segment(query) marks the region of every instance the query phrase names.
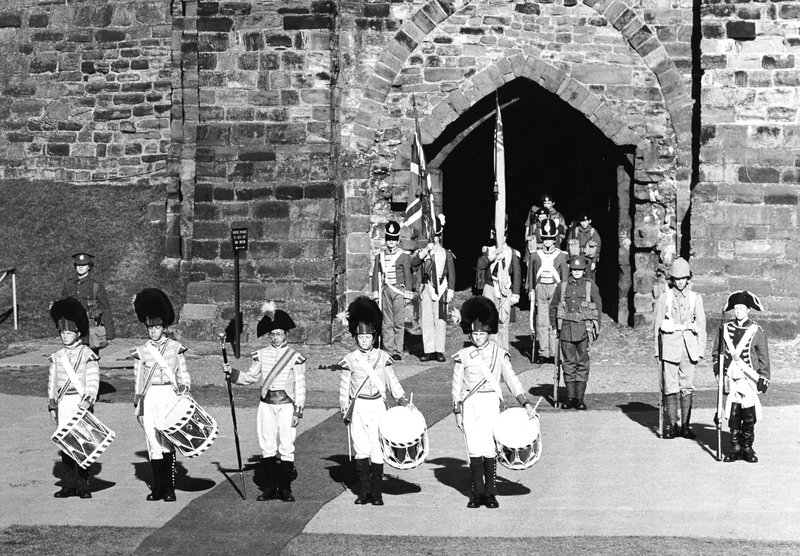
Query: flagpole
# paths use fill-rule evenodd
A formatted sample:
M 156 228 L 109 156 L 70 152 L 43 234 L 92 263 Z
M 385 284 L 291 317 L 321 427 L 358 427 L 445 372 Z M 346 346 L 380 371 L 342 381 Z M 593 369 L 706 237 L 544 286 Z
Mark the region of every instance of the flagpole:
M 417 151 L 419 168 L 418 179 L 418 189 L 422 206 L 421 229 L 422 235 L 426 238 L 428 243 L 433 243 L 433 200 L 421 137 L 421 133 L 415 96 L 412 92 L 412 105 L 414 114 L 415 126 L 415 143 Z
M 505 163 L 503 132 L 503 128 L 501 116 L 501 111 L 499 103 L 499 97 L 496 92 L 496 108 L 497 114 L 494 141 L 494 151 L 495 158 L 494 162 L 495 170 L 495 219 L 494 217 L 496 245 L 499 250 L 505 244 L 505 224 L 506 202 Z

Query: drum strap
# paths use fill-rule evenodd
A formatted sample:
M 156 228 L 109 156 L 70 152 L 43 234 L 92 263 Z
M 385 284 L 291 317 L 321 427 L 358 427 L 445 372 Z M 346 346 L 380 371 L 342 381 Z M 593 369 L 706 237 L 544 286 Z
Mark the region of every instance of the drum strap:
M 174 388 L 177 388 L 176 380 L 174 375 L 168 367 L 167 363 L 163 356 L 163 353 L 166 349 L 168 342 L 165 342 L 162 347 L 160 353 L 152 344 L 148 344 L 144 347 L 155 360 L 155 362 L 150 368 L 142 390 L 142 397 L 146 394 L 149 388 L 155 372 L 158 367 L 161 367 L 172 384 Z
M 268 374 L 263 383 L 261 389 L 261 397 L 266 398 L 269 387 L 275 379 L 287 366 L 295 361 L 298 354 L 297 351 L 291 348 L 287 348 L 283 355 L 278 360 Z
M 66 372 L 68 378 L 67 380 L 58 394 L 57 399 L 57 403 L 64 396 L 69 387 L 70 383 L 75 387 L 79 395 L 83 396 L 84 392 L 84 388 L 79 381 L 75 370 L 80 364 L 82 352 L 79 352 L 76 361 L 75 368 L 70 362 L 65 348 L 60 355 L 60 361 Z
M 383 359 L 382 354 L 379 353 L 377 358 L 375 362 L 372 366 L 362 364 L 361 366 L 363 370 L 367 373 L 368 377 L 376 386 L 380 390 L 381 397 L 385 399 L 386 393 L 386 387 L 383 381 L 378 377 L 377 373 L 377 369 L 380 363 Z
M 503 398 L 502 391 L 500 388 L 499 382 L 494 378 L 493 373 L 498 363 L 499 348 L 495 345 L 491 346 L 492 352 L 491 367 L 487 367 L 482 360 L 478 362 L 478 367 L 482 374 L 485 382 L 492 386 L 497 396 L 502 400 Z

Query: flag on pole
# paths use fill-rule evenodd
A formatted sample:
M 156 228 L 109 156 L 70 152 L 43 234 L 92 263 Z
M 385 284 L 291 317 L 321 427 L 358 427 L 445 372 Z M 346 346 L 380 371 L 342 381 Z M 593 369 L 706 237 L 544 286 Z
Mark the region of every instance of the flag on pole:
M 415 123 L 415 131 L 411 154 L 410 171 L 412 175 L 412 183 L 415 187 L 413 191 L 417 197 L 407 205 L 402 226 L 408 227 L 420 220 L 421 226 L 421 236 L 431 241 L 433 237 L 433 221 L 434 207 L 430 175 L 427 171 L 425 156 L 421 140 L 421 136 L 415 98 L 412 94 Z

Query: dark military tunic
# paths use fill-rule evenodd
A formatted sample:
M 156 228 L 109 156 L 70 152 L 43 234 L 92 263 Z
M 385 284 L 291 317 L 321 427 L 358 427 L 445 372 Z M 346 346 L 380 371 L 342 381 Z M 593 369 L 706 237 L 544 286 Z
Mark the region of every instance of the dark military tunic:
M 71 277 L 66 280 L 62 288 L 61 297 L 73 297 L 79 300 L 87 311 L 92 326 L 99 319 L 100 324 L 104 325 L 106 329 L 107 339 L 112 340 L 115 336 L 115 329 L 113 316 L 107 294 L 103 284 L 93 278 L 91 274 L 83 279 L 76 276 Z
M 559 283 L 553 295 L 550 305 L 550 319 L 552 327 L 557 327 L 558 315 L 558 308 L 564 288 L 565 315 L 561 324 L 560 335 L 560 346 L 562 350 L 565 382 L 575 381 L 580 382 L 587 382 L 589 370 L 589 357 L 588 353 L 589 339 L 587 328 L 587 320 L 583 314 L 587 310 L 580 305 L 585 301 L 595 303 L 597 311 L 597 327 L 599 331 L 602 309 L 602 304 L 598 289 L 594 282 L 584 276 L 577 280 L 570 276 L 566 282 Z M 587 280 L 590 285 L 590 299 L 586 300 L 586 288 Z

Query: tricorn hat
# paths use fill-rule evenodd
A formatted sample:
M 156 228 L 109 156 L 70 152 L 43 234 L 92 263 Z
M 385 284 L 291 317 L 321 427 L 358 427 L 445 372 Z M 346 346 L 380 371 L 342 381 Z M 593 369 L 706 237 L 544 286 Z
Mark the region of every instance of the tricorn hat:
M 433 217 L 433 231 L 434 235 L 438 236 L 442 235 L 445 224 L 446 219 L 444 214 L 439 214 Z
M 400 227 L 399 223 L 393 220 L 391 220 L 386 223 L 385 228 L 385 240 L 398 240 L 400 236 Z
M 295 323 L 288 313 L 282 310 L 276 310 L 275 303 L 270 301 L 263 304 L 261 310 L 264 315 L 257 325 L 257 337 L 260 337 L 277 329 L 283 330 L 287 332 L 296 327 Z
M 79 333 L 80 336 L 85 336 L 89 330 L 89 321 L 87 313 L 81 302 L 72 297 L 67 297 L 54 302 L 50 308 L 50 315 L 59 330 L 70 330 Z
M 377 338 L 381 333 L 382 317 L 382 313 L 377 303 L 373 300 L 366 296 L 359 296 L 349 305 L 347 310 L 348 328 L 350 332 L 354 337 L 360 334 L 372 334 Z
M 746 290 L 742 290 L 731 293 L 727 300 L 724 311 L 733 310 L 734 306 L 738 304 L 742 304 L 752 309 L 759 311 L 764 311 L 763 307 L 758 297 L 753 293 Z
M 480 331 L 495 335 L 498 331 L 498 325 L 499 317 L 497 309 L 494 303 L 489 298 L 479 295 L 471 298 L 464 302 L 461 308 L 461 320 L 460 324 L 463 332 L 467 334 Z
M 162 290 L 154 288 L 145 288 L 135 296 L 133 304 L 135 312 L 139 321 L 149 326 L 161 325 L 167 327 L 174 323 L 175 313 L 172 305 L 168 297 Z

